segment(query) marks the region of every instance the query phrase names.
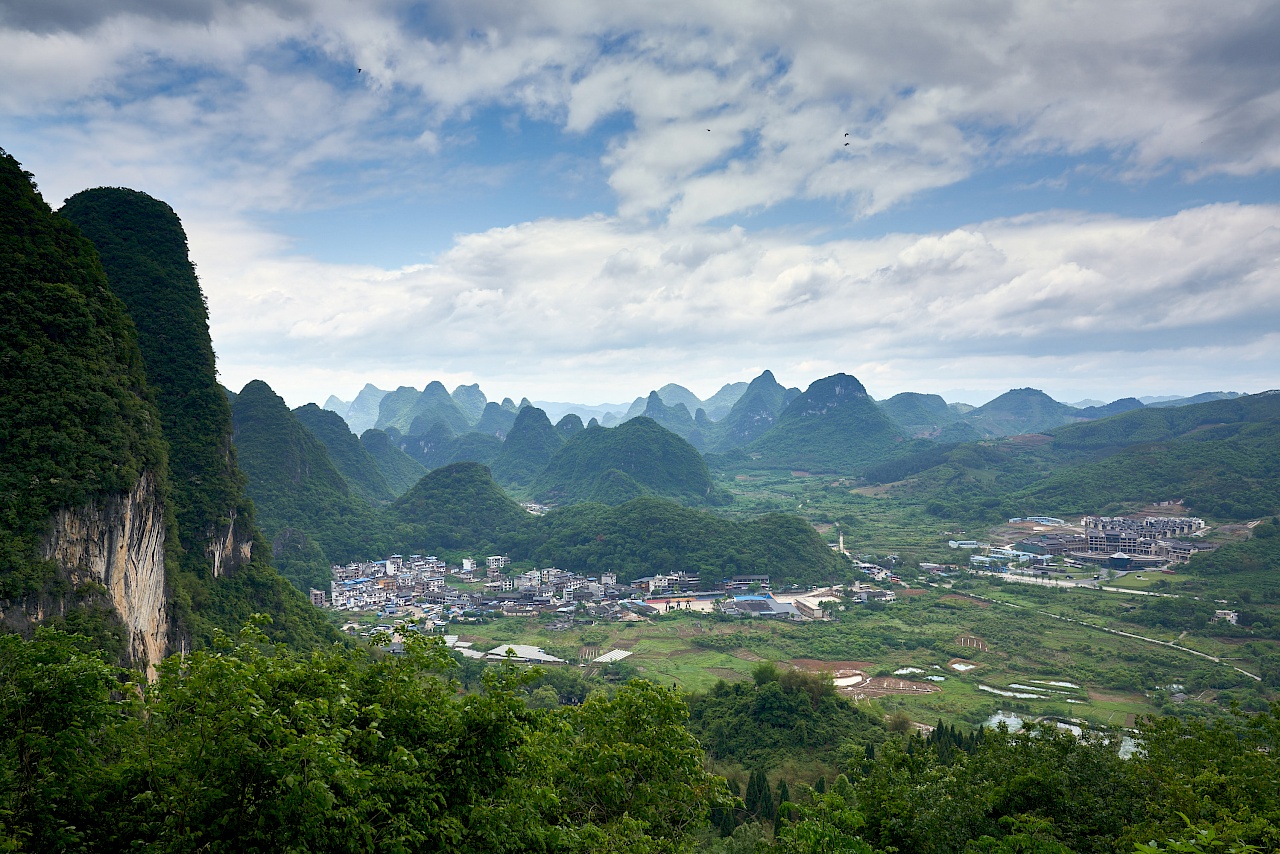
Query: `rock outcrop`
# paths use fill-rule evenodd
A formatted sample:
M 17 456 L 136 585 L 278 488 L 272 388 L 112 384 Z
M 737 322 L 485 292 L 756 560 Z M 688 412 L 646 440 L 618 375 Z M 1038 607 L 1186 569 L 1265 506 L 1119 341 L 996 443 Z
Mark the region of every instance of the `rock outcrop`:
M 164 656 L 169 632 L 164 562 L 166 531 L 163 508 L 154 475 L 144 472 L 131 492 L 93 501 L 78 508 L 62 508 L 55 513 L 49 533 L 41 545 L 41 557 L 54 562 L 74 589 L 91 583 L 101 585 L 126 630 L 129 657 L 135 664 L 145 664 L 150 672 Z M 29 613 L 30 619 L 41 620 L 53 614 Z
M 213 529 L 206 541 L 205 555 L 211 563 L 213 577 L 218 578 L 232 574 L 252 559 L 252 531 L 250 525 L 240 518 L 235 508 L 230 508 L 228 512 L 229 517 L 226 523 Z

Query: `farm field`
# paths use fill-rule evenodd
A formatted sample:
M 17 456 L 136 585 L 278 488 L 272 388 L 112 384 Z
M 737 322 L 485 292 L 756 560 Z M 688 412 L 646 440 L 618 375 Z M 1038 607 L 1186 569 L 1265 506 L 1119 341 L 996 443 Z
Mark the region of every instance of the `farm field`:
M 632 652 L 624 663 L 641 676 L 691 692 L 706 691 L 718 681 L 748 679 L 759 661 L 835 673 L 842 692 L 861 702 L 878 704 L 886 713 L 901 710 L 925 725 L 940 719 L 978 725 L 1000 711 L 1105 726 L 1131 726 L 1138 716 L 1158 713 L 1209 714 L 1233 701 L 1246 708 L 1262 706 L 1266 689 L 1229 665 L 1256 672 L 1256 662 L 1239 642 L 1209 637 L 1179 637 L 1181 633 L 1124 621 L 1129 597 L 1095 591 L 1081 592 L 968 582 L 966 590 L 926 589 L 876 610 L 852 605 L 833 622 L 796 624 L 767 621 L 723 621 L 700 614 L 666 614 L 648 623 L 598 625 L 553 632 L 537 620 L 509 618 L 459 628 L 462 638 L 484 649 L 508 642 L 538 645 L 563 658 L 576 660 L 586 647 L 598 654 L 614 648 Z M 1180 650 L 1105 631 L 1102 627 L 1180 645 L 1205 654 L 1233 659 L 1223 664 Z

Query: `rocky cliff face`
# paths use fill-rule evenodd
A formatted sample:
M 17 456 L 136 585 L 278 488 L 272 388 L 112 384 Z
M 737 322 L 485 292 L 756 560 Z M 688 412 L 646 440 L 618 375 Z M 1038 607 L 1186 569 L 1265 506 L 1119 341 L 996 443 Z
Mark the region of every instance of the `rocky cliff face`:
M 54 515 L 52 527 L 41 546 L 41 556 L 56 563 L 74 588 L 93 582 L 103 587 L 127 632 L 129 655 L 136 664 L 145 664 L 149 671 L 164 657 L 169 629 L 164 566 L 165 526 L 163 506 L 158 495 L 155 476 L 145 472 L 131 492 L 97 500 L 77 508 L 63 508 Z M 39 621 L 53 614 L 33 613 L 28 616 Z
M 233 508 L 228 511 L 229 517 L 227 523 L 213 530 L 208 538 L 205 553 L 206 557 L 211 561 L 213 578 L 217 578 L 232 574 L 252 559 L 252 532 L 247 523 L 239 519 L 236 510 Z

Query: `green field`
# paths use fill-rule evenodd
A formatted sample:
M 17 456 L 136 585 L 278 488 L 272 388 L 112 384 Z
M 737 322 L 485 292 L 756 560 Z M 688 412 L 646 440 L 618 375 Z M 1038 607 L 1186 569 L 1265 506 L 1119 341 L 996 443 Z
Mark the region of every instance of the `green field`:
M 532 643 L 575 662 L 586 640 L 597 654 L 616 648 L 632 652 L 625 662 L 647 678 L 694 692 L 707 690 L 719 680 L 746 679 L 760 661 L 856 662 L 869 677 L 892 677 L 896 669 L 915 668 L 921 672 L 898 677 L 939 689 L 929 694 L 889 693 L 871 699 L 887 712 L 901 709 L 921 723 L 942 719 L 977 725 L 999 710 L 1028 716 L 1078 720 L 1097 726 L 1131 726 L 1137 716 L 1160 713 L 1205 715 L 1234 701 L 1247 708 L 1260 707 L 1270 691 L 1228 665 L 1256 673 L 1260 664 L 1254 646 L 1211 636 L 1181 636 L 1183 632 L 1126 621 L 1133 597 L 1096 591 L 1074 591 L 967 580 L 954 589 L 929 587 L 874 611 L 853 604 L 830 623 L 787 623 L 758 620 L 723 622 L 704 615 L 685 613 L 660 616 L 650 623 L 582 625 L 566 631 L 552 631 L 539 619 L 507 618 L 457 628 L 463 638 L 481 649 L 504 643 Z M 1220 664 L 1188 652 L 1104 631 L 1105 627 L 1231 659 Z M 957 658 L 974 664 L 974 669 L 962 672 L 949 666 Z M 1174 703 L 1175 688 L 1189 695 L 1186 702 Z

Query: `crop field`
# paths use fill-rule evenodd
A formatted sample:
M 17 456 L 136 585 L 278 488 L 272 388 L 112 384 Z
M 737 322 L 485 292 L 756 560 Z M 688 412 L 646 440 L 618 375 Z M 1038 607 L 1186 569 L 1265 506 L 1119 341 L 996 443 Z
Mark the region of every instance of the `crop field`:
M 794 623 L 755 620 L 724 622 L 699 614 L 674 613 L 647 623 L 600 625 L 553 632 L 537 620 L 509 618 L 463 628 L 462 638 L 481 648 L 506 643 L 538 644 L 560 657 L 575 657 L 587 638 L 593 650 L 626 649 L 633 654 L 624 661 L 641 676 L 688 691 L 706 691 L 720 679 L 748 679 L 760 660 L 841 675 L 841 692 L 861 702 L 874 702 L 887 711 L 902 709 L 921 724 L 943 719 L 977 725 L 999 711 L 1105 726 L 1130 726 L 1139 715 L 1208 709 L 1202 702 L 1260 704 L 1267 694 L 1259 684 L 1231 667 L 1257 667 L 1238 642 L 1210 637 L 1181 637 L 1179 632 L 1124 622 L 1129 597 L 1096 591 L 1080 592 L 969 582 L 966 590 L 931 589 L 876 610 L 852 606 L 831 623 Z M 1231 659 L 1217 663 L 1185 650 Z M 1185 651 L 1149 641 L 1179 642 Z M 1171 699 L 1185 693 L 1185 702 Z

